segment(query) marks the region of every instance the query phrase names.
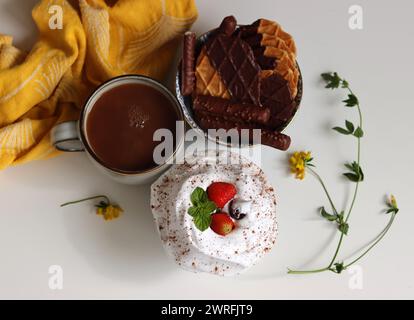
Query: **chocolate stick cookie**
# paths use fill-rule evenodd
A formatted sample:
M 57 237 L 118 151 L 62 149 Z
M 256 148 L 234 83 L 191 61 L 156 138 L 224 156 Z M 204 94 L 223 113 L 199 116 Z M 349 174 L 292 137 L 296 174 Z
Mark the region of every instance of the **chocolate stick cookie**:
M 195 47 L 196 37 L 195 33 L 191 32 L 186 32 L 184 36 L 183 52 L 182 56 L 181 75 L 181 92 L 183 96 L 188 96 L 192 94 L 194 90 L 196 78 L 195 80 Z
M 270 109 L 249 104 L 234 103 L 229 100 L 215 97 L 199 95 L 194 99 L 193 104 L 193 109 L 196 111 L 203 111 L 214 116 L 220 116 L 228 120 L 236 121 L 240 121 L 250 123 L 256 123 L 266 125 L 270 118 Z
M 253 125 L 221 119 L 219 117 L 215 117 L 202 112 L 196 112 L 196 121 L 204 130 L 213 129 L 217 130 L 222 129 L 226 130 L 235 129 L 241 134 L 243 129 L 249 129 L 249 136 L 250 142 L 252 142 L 254 135 L 253 129 L 260 129 Z M 292 139 L 288 136 L 279 132 L 273 131 L 266 129 L 261 129 L 261 144 L 269 146 L 280 150 L 285 151 L 289 148 Z

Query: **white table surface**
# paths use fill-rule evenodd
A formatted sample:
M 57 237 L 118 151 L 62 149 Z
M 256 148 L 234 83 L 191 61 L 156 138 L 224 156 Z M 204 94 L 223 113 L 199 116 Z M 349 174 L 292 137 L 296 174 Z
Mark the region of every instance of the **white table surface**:
M 262 155 L 262 167 L 277 191 L 279 232 L 277 244 L 270 254 L 244 275 L 232 278 L 223 278 L 205 274 L 193 274 L 179 269 L 165 255 L 155 229 L 149 207 L 149 186 L 132 187 L 116 184 L 97 172 L 83 154 L 73 154 L 8 169 L 0 173 L 0 298 L 37 298 L 60 299 L 66 298 L 189 299 L 239 299 L 332 298 L 360 299 L 369 298 L 414 298 L 413 253 L 414 199 L 413 146 L 414 134 L 412 128 L 414 109 L 412 101 L 414 65 L 414 29 L 412 18 L 414 3 L 407 1 L 340 0 L 290 1 L 268 0 L 197 0 L 200 16 L 193 29 L 199 33 L 218 25 L 225 15 L 234 14 L 241 23 L 249 23 L 262 16 L 279 21 L 296 38 L 304 81 L 304 97 L 300 111 L 287 131 L 293 138 L 291 150 L 308 149 L 313 151 L 320 172 L 326 179 L 336 201 L 341 204 L 351 196 L 352 186 L 340 177 L 342 163 L 355 157 L 355 140 L 334 134 L 329 128 L 342 123 L 344 118 L 355 119 L 353 112 L 342 107 L 340 94 L 323 89 L 319 76 L 322 71 L 336 70 L 348 79 L 360 98 L 364 110 L 366 136 L 363 140 L 362 163 L 366 176 L 351 221 L 351 230 L 343 249 L 343 257 L 347 257 L 374 236 L 386 224 L 388 217 L 380 213 L 384 195 L 391 192 L 396 193 L 401 210 L 391 231 L 379 247 L 359 264 L 363 272 L 363 289 L 352 289 L 349 284 L 353 276 L 347 272 L 340 275 L 331 273 L 303 276 L 286 275 L 286 267 L 322 267 L 329 261 L 333 250 L 335 229 L 317 216 L 316 208 L 326 203 L 320 188 L 312 177 L 299 183 L 286 173 L 287 154 L 264 147 Z M 0 32 L 15 35 L 16 43 L 26 49 L 34 42 L 36 32 L 29 12 L 37 0 L 0 0 Z M 102 192 L 109 195 L 127 210 L 121 219 L 106 223 L 94 215 L 89 203 L 60 210 L 59 203 Z M 364 12 L 364 30 L 351 31 L 348 26 L 348 8 L 355 3 L 362 5 Z M 63 290 L 51 290 L 48 286 L 49 277 L 48 268 L 52 265 L 61 265 L 64 273 Z

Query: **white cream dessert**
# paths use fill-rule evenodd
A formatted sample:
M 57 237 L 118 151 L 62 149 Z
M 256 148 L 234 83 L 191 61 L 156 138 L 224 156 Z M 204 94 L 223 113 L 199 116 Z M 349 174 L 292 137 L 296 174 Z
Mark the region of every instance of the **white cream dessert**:
M 174 166 L 151 186 L 151 206 L 155 221 L 163 244 L 169 255 L 173 257 L 177 264 L 185 269 L 196 272 L 206 272 L 225 276 L 238 274 L 255 264 L 263 255 L 271 249 L 275 242 L 277 230 L 276 215 L 276 201 L 274 190 L 267 181 L 263 172 L 259 167 L 245 158 L 235 154 L 222 151 L 218 154 L 214 152 L 203 153 L 187 159 L 185 163 Z M 237 190 L 233 203 L 229 202 L 221 211 L 228 212 L 231 208 L 233 213 L 234 228 L 226 237 L 216 233 L 211 228 L 201 231 L 195 226 L 194 218 L 187 212 L 192 205 L 190 198 L 192 193 L 197 186 L 205 190 L 214 182 L 218 181 L 233 184 Z M 239 210 L 230 207 L 239 205 L 250 212 L 240 214 Z

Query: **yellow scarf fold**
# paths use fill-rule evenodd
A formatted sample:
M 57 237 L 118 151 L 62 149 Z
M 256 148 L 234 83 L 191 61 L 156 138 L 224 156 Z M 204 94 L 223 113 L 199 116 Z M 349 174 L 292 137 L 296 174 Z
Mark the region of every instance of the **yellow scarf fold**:
M 180 36 L 189 29 L 197 17 L 197 10 L 193 0 L 119 0 L 111 7 L 103 0 L 79 0 L 76 8 L 66 0 L 42 0 L 33 10 L 32 14 L 39 31 L 39 38 L 30 53 L 26 54 L 13 46 L 11 37 L 0 34 L 0 169 L 34 160 L 46 158 L 58 154 L 50 144 L 50 132 L 53 126 L 61 122 L 76 119 L 82 104 L 93 88 L 110 78 L 124 74 L 141 74 L 160 79 L 164 77 L 175 55 Z

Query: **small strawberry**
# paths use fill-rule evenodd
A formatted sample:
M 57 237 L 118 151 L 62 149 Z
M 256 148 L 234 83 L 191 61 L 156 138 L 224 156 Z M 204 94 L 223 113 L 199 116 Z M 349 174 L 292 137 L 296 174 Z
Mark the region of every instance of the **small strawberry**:
M 233 199 L 237 192 L 236 188 L 233 184 L 222 182 L 213 182 L 207 189 L 208 198 L 215 203 L 218 208 L 223 208 L 227 202 L 228 202 L 232 199 Z
M 233 221 L 228 215 L 229 214 L 222 212 L 218 212 L 220 213 L 216 213 L 211 216 L 212 219 L 210 227 L 214 232 L 222 236 L 226 236 L 228 234 L 232 232 L 232 231 L 235 227 L 235 225 Z

